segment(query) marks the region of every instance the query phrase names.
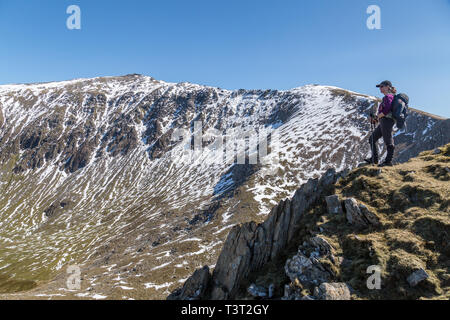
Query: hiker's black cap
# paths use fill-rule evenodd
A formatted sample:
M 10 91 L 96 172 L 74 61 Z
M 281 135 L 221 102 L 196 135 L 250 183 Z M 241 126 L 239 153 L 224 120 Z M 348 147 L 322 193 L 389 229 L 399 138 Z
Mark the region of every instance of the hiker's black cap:
M 393 86 L 391 82 L 387 80 L 384 81 L 379 84 L 375 86 L 377 87 L 386 86 L 391 87 Z

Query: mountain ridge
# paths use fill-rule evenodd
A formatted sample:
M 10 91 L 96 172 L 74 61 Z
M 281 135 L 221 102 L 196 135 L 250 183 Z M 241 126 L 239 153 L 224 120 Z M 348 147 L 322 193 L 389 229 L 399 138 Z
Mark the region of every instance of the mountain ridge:
M 366 119 L 377 98 L 353 93 L 333 87 L 310 85 L 285 91 L 273 90 L 229 90 L 186 83 L 167 83 L 143 76 L 131 76 L 89 79 L 75 83 L 40 85 L 30 88 L 0 86 L 0 114 L 4 118 L 0 130 L 0 186 L 2 193 L 0 200 L 0 271 L 17 281 L 34 281 L 39 288 L 57 286 L 48 292 L 77 297 L 105 296 L 110 297 L 162 297 L 201 262 L 212 264 L 230 228 L 238 223 L 250 220 L 262 220 L 279 200 L 291 196 L 297 187 L 311 178 L 319 176 L 332 166 L 340 170 L 356 166 L 369 150 L 367 141 L 369 126 Z M 448 122 L 412 112 L 406 132 L 396 132 L 397 156 L 403 162 L 428 147 L 441 145 L 448 136 Z M 250 164 L 249 160 L 263 144 L 244 146 L 246 163 L 241 165 L 206 151 L 220 137 L 233 142 L 237 152 L 241 144 L 240 135 L 245 128 L 259 137 L 270 137 L 267 161 Z M 81 266 L 87 280 L 95 284 L 98 278 L 103 279 L 95 294 L 89 290 L 77 293 L 64 290 L 64 268 L 73 263 Z M 203 153 L 195 154 L 192 141 L 196 121 L 201 121 Z M 171 139 L 177 129 L 187 131 L 188 139 L 182 143 Z M 6 286 L 5 292 L 15 291 L 15 285 Z M 182 158 L 186 150 L 192 160 Z
M 166 299 L 171 300 L 281 299 L 286 300 L 413 299 L 448 299 L 450 295 L 448 264 L 450 254 L 449 235 L 450 226 L 448 197 L 450 190 L 446 181 L 450 181 L 450 143 L 437 149 L 425 152 L 403 164 L 390 168 L 379 169 L 373 166 L 364 165 L 354 170 L 336 173 L 332 168 L 319 179 L 311 179 L 299 188 L 292 198 L 280 201 L 272 210 L 267 219 L 258 224 L 252 221 L 235 226 L 230 232 L 212 273 L 208 265 L 196 270 L 181 287 L 173 291 Z M 376 290 L 369 285 L 373 270 L 378 270 L 379 280 Z

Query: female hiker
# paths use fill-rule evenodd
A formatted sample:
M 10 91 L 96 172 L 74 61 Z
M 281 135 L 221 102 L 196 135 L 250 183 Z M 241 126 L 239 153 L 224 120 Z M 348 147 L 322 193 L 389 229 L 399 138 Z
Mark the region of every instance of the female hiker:
M 392 163 L 394 152 L 393 127 L 395 122 L 392 116 L 392 103 L 397 92 L 397 91 L 390 81 L 384 81 L 377 85 L 384 97 L 378 109 L 378 114 L 375 119 L 371 117 L 370 120 L 373 124 L 379 123 L 379 124 L 370 137 L 369 141 L 372 153 L 372 157 L 364 160 L 371 164 L 378 164 L 379 158 L 376 143 L 382 136 L 387 150 L 387 155 L 383 163 L 379 165 L 379 167 L 392 166 Z

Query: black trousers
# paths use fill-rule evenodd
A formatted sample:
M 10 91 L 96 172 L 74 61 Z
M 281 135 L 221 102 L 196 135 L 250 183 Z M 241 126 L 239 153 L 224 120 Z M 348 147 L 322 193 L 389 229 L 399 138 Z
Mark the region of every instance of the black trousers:
M 387 162 L 391 162 L 393 158 L 394 150 L 395 149 L 393 135 L 393 127 L 395 123 L 394 119 L 384 117 L 379 120 L 381 121 L 370 137 L 369 141 L 372 151 L 372 156 L 375 162 L 378 162 L 378 149 L 376 146 L 377 142 L 382 136 L 387 149 L 387 155 L 385 161 Z

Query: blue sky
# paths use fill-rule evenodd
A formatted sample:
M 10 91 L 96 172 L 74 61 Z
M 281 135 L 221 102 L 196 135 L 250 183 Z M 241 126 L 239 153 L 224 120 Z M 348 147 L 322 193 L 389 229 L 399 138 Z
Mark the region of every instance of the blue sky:
M 415 0 L 318 0 L 312 1 L 290 0 L 269 1 L 263 0 L 208 0 L 174 1 L 133 0 L 123 1 L 89 0 L 76 1 L 54 0 L 0 0 L 0 84 L 67 80 L 75 78 L 138 73 L 171 82 L 185 81 L 229 89 L 287 89 L 313 83 L 336 86 L 359 92 L 381 96 L 374 84 L 386 79 L 391 80 L 398 89 L 410 95 L 412 107 L 450 118 L 450 0 L 419 1 Z M 366 27 L 367 7 L 374 4 L 381 8 L 381 30 L 370 30 Z M 66 29 L 67 7 L 74 4 L 81 8 L 81 30 Z

